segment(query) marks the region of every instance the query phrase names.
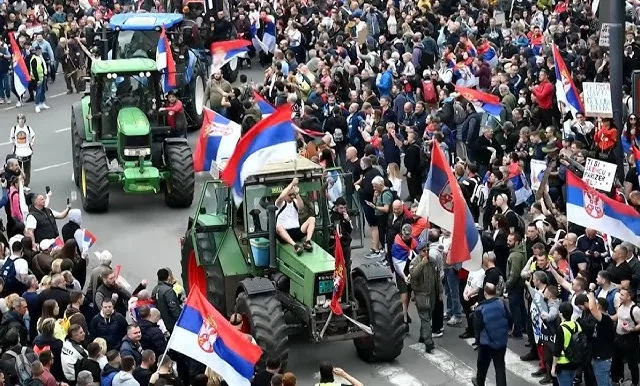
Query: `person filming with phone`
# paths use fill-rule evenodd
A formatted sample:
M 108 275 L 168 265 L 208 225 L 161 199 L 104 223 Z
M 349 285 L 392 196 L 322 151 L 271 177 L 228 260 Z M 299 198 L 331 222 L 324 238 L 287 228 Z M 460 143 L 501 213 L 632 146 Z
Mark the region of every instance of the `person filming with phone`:
M 56 220 L 67 218 L 70 208 L 69 198 L 67 201 L 67 207 L 61 212 L 56 212 L 45 206 L 46 200 L 45 195 L 39 194 L 35 194 L 32 205 L 29 208 L 29 213 L 26 218 L 25 225 L 25 234 L 35 241 L 35 244 L 39 244 L 43 239 L 54 239 L 59 236 L 59 232 Z
M 21 169 L 24 173 L 24 186 L 29 186 L 31 169 L 31 158 L 33 154 L 33 147 L 35 139 L 35 132 L 30 126 L 26 125 L 26 117 L 22 114 L 17 115 L 17 124 L 11 128 L 10 135 L 10 142 L 13 146 L 13 152 L 19 163 Z

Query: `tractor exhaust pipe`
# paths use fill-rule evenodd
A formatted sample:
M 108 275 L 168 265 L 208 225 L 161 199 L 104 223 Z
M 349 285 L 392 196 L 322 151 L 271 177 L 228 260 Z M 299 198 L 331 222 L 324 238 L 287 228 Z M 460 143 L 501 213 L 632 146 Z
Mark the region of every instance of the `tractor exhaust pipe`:
M 269 245 L 269 249 L 270 261 L 269 265 L 271 269 L 277 269 L 276 254 L 276 215 L 277 207 L 274 205 L 270 205 L 267 207 L 268 213 L 268 225 Z

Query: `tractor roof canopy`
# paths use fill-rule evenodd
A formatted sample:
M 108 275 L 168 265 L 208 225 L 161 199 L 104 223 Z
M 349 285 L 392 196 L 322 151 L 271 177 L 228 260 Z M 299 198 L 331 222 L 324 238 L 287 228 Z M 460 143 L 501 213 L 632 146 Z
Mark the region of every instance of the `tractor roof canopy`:
M 141 71 L 148 72 L 153 72 L 157 71 L 156 63 L 154 60 L 145 58 L 133 58 L 131 59 L 99 60 L 92 61 L 91 72 L 94 74 L 121 73 L 128 73 Z
M 163 25 L 167 30 L 182 22 L 183 18 L 183 14 L 171 13 L 123 13 L 114 15 L 109 22 L 109 28 L 112 29 L 119 30 L 146 31 L 160 29 Z
M 304 178 L 321 177 L 323 174 L 323 167 L 302 156 L 298 155 L 294 160 L 281 162 L 269 163 L 265 164 L 261 170 L 255 174 L 247 178 L 245 182 L 246 184 L 261 183 L 266 177 L 268 180 L 291 179 L 297 176 L 302 179 Z

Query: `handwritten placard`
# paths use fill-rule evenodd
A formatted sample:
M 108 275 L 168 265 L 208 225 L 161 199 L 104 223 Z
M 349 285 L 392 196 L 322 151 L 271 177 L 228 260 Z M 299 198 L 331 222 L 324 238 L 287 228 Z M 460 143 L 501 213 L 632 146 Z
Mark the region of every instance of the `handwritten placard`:
M 583 176 L 583 181 L 593 188 L 604 191 L 610 191 L 614 182 L 617 165 L 607 162 L 591 158 L 587 158 Z
M 583 85 L 583 97 L 585 110 L 585 114 L 589 117 L 613 118 L 610 87 L 610 83 L 605 83 L 585 82 Z

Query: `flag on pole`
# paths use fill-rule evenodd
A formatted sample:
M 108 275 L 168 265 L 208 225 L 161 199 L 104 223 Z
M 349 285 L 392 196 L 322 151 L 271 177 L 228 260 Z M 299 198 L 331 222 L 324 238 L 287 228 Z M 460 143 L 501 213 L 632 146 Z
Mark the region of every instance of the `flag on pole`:
M 82 229 L 82 243 L 81 250 L 84 251 L 88 250 L 97 240 L 97 239 L 91 232 L 86 229 Z
M 340 300 L 344 291 L 345 285 L 345 274 L 346 268 L 344 254 L 341 242 L 341 237 L 337 229 L 335 232 L 335 246 L 334 253 L 335 265 L 333 278 L 334 280 L 334 287 L 330 307 L 331 311 L 336 315 L 342 315 L 343 311 L 340 304 Z
M 223 116 L 205 107 L 203 122 L 193 155 L 194 165 L 195 172 L 207 171 L 211 168 L 212 162 L 216 162 L 217 166 L 222 166 L 224 161 L 230 158 L 241 136 L 241 127 L 238 123 L 231 121 Z
M 640 184 L 640 149 L 634 145 L 632 148 L 633 153 L 635 161 L 636 169 L 636 173 L 638 176 L 639 182 Z
M 476 229 L 474 222 L 459 185 L 438 143 L 434 140 L 431 154 L 432 154 L 431 166 L 417 212 L 419 216 L 428 218 L 431 222 L 452 233 L 452 243 L 446 264 L 452 265 L 458 263 L 463 263 L 463 268 L 472 271 L 479 269 L 481 265 L 483 249 L 479 233 Z
M 18 96 L 22 96 L 28 88 L 31 80 L 25 61 L 20 48 L 15 39 L 14 32 L 8 33 L 12 54 L 14 87 Z
M 162 81 L 163 92 L 166 93 L 176 88 L 177 87 L 176 70 L 176 66 L 173 57 L 168 39 L 166 35 L 166 31 L 163 24 L 157 45 L 156 58 L 156 64 L 157 68 L 162 74 Z
M 248 46 L 252 44 L 251 41 L 239 39 L 227 41 L 211 43 L 210 49 L 212 60 L 212 70 L 216 70 L 221 68 L 235 58 L 242 57 L 247 57 L 248 50 Z
M 474 104 L 475 107 L 480 109 L 490 115 L 495 117 L 499 117 L 502 109 L 501 101 L 497 96 L 470 88 L 459 86 L 455 86 L 455 90 L 468 101 Z
M 190 358 L 203 364 L 221 376 L 227 384 L 235 386 L 250 386 L 256 364 L 262 355 L 262 351 L 260 347 L 249 340 L 246 335 L 234 328 L 225 317 L 220 314 L 206 298 L 198 287 L 192 287 L 190 291 L 183 309 L 176 323 L 167 348 L 178 352 Z
M 553 58 L 555 65 L 556 83 L 555 87 L 556 91 L 556 97 L 558 102 L 563 104 L 567 108 L 568 108 L 574 118 L 578 112 L 584 112 L 584 109 L 580 94 L 573 81 L 573 79 L 561 55 L 557 45 L 553 44 L 552 49 Z

